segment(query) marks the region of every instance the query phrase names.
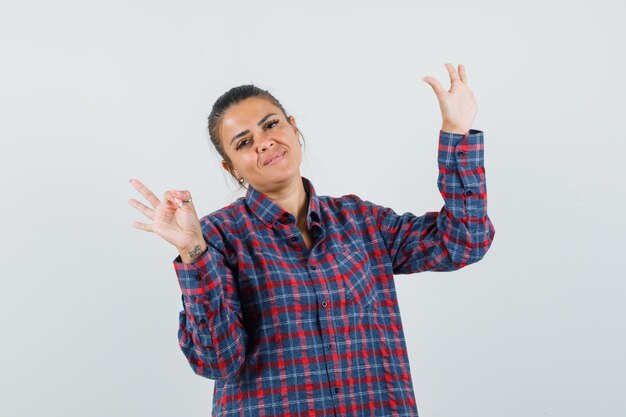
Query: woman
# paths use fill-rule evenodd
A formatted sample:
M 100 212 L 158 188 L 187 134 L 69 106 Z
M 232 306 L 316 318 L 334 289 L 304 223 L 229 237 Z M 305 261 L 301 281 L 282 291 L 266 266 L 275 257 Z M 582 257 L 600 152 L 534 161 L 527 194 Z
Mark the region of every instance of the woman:
M 439 212 L 429 212 L 419 217 L 409 213 L 400 214 L 350 194 L 339 198 L 317 195 L 311 182 L 300 175 L 301 151 L 296 123 L 272 95 L 251 85 L 233 88 L 217 100 L 209 117 L 209 131 L 213 143 L 223 158 L 222 165 L 241 185 L 248 183 L 246 196 L 198 220 L 189 191 L 167 190 L 162 201 L 136 179 L 130 182 L 149 201 L 151 208 L 132 198 L 130 203 L 154 222 L 148 224 L 136 222 L 133 227 L 158 234 L 177 248 L 179 255 L 173 262 L 181 288 L 183 305 L 178 334 L 180 346 L 195 373 L 214 380 L 213 416 L 332 416 L 417 415 L 408 357 L 393 279 L 394 274 L 455 270 L 482 259 L 496 234 L 486 212 L 487 199 L 483 160 L 483 132 L 470 129 L 478 108 L 469 88 L 465 68 L 447 64 L 452 89 L 445 91 L 433 77 L 423 77 L 438 97 L 443 121 L 439 139 L 439 189 L 446 203 Z

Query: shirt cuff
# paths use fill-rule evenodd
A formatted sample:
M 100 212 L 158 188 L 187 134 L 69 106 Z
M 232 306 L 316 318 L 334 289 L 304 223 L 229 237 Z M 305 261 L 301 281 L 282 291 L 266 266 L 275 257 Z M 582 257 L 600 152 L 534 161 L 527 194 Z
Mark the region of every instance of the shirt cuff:
M 183 263 L 179 254 L 173 261 L 173 265 L 177 275 L 182 294 L 187 296 L 200 295 L 206 293 L 209 285 L 219 285 L 220 280 L 210 280 L 208 267 L 215 264 L 213 261 L 210 244 L 207 249 L 200 257 L 190 263 Z
M 484 165 L 484 140 L 483 131 L 474 129 L 470 129 L 465 135 L 440 131 L 438 153 L 438 163 L 446 167 L 469 168 L 475 168 Z

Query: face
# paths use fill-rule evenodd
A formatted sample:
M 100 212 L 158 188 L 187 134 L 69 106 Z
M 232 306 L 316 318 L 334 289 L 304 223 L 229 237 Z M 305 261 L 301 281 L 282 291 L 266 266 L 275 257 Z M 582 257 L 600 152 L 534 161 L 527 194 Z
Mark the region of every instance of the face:
M 254 188 L 263 192 L 276 190 L 294 180 L 300 180 L 300 167 L 302 155 L 298 139 L 298 133 L 293 115 L 286 119 L 281 110 L 266 99 L 257 97 L 252 97 L 244 100 L 228 109 L 222 119 L 219 130 L 219 135 L 223 149 L 232 162 L 233 174 L 238 179 L 243 177 Z M 232 172 L 225 160 L 221 163 L 227 171 Z

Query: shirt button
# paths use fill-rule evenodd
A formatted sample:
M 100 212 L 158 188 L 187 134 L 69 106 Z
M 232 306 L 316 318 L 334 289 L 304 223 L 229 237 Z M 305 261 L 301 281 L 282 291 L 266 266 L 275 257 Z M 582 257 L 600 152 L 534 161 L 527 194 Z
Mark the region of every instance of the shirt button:
M 328 302 L 324 301 L 321 303 L 323 307 L 327 307 L 327 303 Z
M 197 281 L 200 281 L 201 279 L 201 278 L 199 275 L 195 277 L 196 282 Z
M 312 270 L 316 270 L 318 268 L 314 265 L 312 265 L 311 268 Z
M 339 387 L 335 387 L 334 390 L 335 393 L 339 393 L 339 389 L 340 391 Z
M 205 323 L 206 325 L 206 320 L 207 319 L 204 318 L 200 319 L 200 323 L 204 325 Z
M 293 236 L 292 238 L 291 236 L 291 241 L 293 242 L 297 241 L 297 237 Z
M 464 151 L 459 151 L 458 153 L 457 151 L 457 156 L 462 157 L 464 155 Z
M 267 218 L 266 221 L 269 225 L 271 222 L 271 218 Z
M 327 346 L 329 350 L 332 350 L 332 344 L 328 344 L 328 346 Z
M 466 193 L 467 196 L 469 196 L 473 195 L 473 192 L 471 190 L 467 190 Z

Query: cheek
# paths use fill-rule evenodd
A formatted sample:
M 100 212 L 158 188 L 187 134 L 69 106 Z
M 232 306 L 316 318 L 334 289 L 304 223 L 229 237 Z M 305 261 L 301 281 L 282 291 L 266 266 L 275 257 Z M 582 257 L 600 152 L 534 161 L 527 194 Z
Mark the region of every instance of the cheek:
M 302 162 L 302 159 L 303 155 L 302 150 L 300 146 L 296 141 L 295 145 L 292 147 L 294 156 L 298 165 Z
M 239 165 L 244 169 L 248 168 L 250 166 L 256 165 L 257 159 L 257 155 L 253 152 L 245 152 L 239 156 L 238 161 Z

